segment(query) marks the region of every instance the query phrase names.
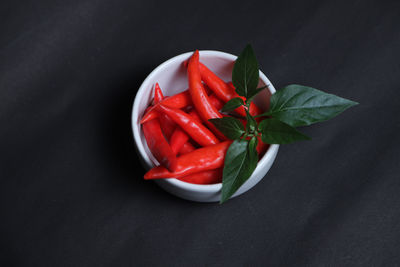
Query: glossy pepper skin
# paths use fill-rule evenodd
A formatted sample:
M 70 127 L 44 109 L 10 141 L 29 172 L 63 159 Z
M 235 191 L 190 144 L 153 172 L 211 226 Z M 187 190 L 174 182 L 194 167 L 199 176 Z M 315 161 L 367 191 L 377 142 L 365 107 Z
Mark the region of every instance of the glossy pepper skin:
M 184 131 L 179 127 L 177 127 L 173 133 L 170 139 L 170 144 L 172 151 L 177 155 L 185 143 L 189 140 L 189 136 L 187 135 L 185 131 Z
M 158 104 L 162 104 L 166 106 L 179 109 L 182 108 L 192 105 L 192 102 L 190 94 L 188 90 L 186 90 L 173 96 L 166 97 Z M 140 123 L 143 123 L 150 120 L 157 118 L 159 114 L 155 111 L 157 104 L 156 104 L 146 112 L 142 119 Z
M 179 154 L 178 153 L 182 147 L 189 139 L 189 137 L 184 130 L 183 131 L 180 127 L 176 127 L 170 139 L 170 144 L 171 148 L 175 154 Z M 188 114 L 195 120 L 196 120 L 201 123 L 200 119 L 196 111 L 194 110 L 193 110 Z
M 188 72 L 189 90 L 193 104 L 198 112 L 200 116 L 204 121 L 208 121 L 208 119 L 215 118 L 221 118 L 221 115 L 215 107 L 210 103 L 209 98 L 201 81 L 201 77 L 199 67 L 199 53 L 197 49 L 190 59 L 188 65 Z
M 233 98 L 238 97 L 242 98 L 245 102 L 245 98 L 240 96 L 237 94 L 233 85 L 231 86 L 216 75 L 202 63 L 200 62 L 199 67 L 202 79 L 207 85 L 222 101 L 227 102 Z M 261 110 L 252 102 L 250 105 L 250 114 L 254 116 L 260 114 L 261 114 Z M 240 107 L 234 110 L 241 116 L 246 116 L 246 113 L 243 107 Z
M 214 145 L 200 148 L 184 155 L 180 156 L 177 161 L 177 166 L 175 171 L 171 172 L 163 166 L 159 166 L 155 167 L 150 170 L 144 175 L 144 179 L 174 178 L 179 178 L 191 174 L 204 171 L 217 169 L 223 167 L 226 152 L 232 141 L 225 141 Z
M 209 95 L 209 99 L 212 105 L 218 110 L 222 109 L 223 105 L 224 107 L 224 102 L 223 102 L 213 93 Z
M 159 123 L 158 118 L 147 122 L 142 125 L 143 132 L 148 146 L 153 155 L 159 162 L 163 166 L 172 171 L 176 170 L 177 166 L 177 159 L 175 154 L 172 150 L 170 146 L 164 136 Z
M 163 104 L 169 107 L 178 108 L 183 108 L 193 105 L 192 100 L 190 95 L 189 90 L 186 90 L 182 92 L 172 96 L 164 98 L 162 104 Z M 223 107 L 224 103 L 213 93 L 209 95 L 209 100 L 214 107 L 218 110 L 219 110 Z M 154 107 L 153 107 L 148 111 L 146 112 L 141 121 L 141 123 L 157 118 L 159 114 L 155 111 Z M 157 97 L 156 93 L 158 93 L 162 90 L 160 89 L 160 91 L 156 90 L 155 93 L 155 98 Z M 211 90 L 209 90 L 208 87 L 205 88 L 206 92 Z M 159 102 L 154 101 L 156 105 Z M 157 83 L 156 87 L 160 88 Z
M 165 114 L 159 114 L 158 117 L 158 119 L 160 123 L 161 128 L 164 134 L 165 138 L 169 141 L 177 125 L 176 124 L 170 117 Z
M 185 132 L 180 129 L 180 127 L 175 124 L 168 116 L 163 113 L 159 114 L 161 130 L 163 131 L 164 135 L 169 141 L 171 148 L 175 154 L 181 153 L 184 154 L 195 150 L 195 147 L 189 143 L 186 144 L 189 138 Z M 163 100 L 164 96 L 160 87 L 158 83 L 155 83 L 153 104 L 157 104 Z M 200 121 L 199 117 L 195 110 L 192 110 L 189 114 L 194 118 Z M 215 102 L 218 106 L 218 100 L 215 100 Z M 187 91 L 188 98 L 191 97 Z M 176 135 L 174 138 L 174 134 Z
M 164 98 L 164 96 L 160 87 L 158 83 L 156 83 L 154 89 L 154 96 L 153 103 L 154 101 L 153 105 L 157 104 L 163 100 Z
M 183 155 L 191 152 L 197 149 L 189 142 L 186 142 L 181 148 L 179 151 L 179 155 Z
M 165 114 L 173 120 L 177 124 L 195 141 L 202 146 L 207 146 L 215 144 L 219 142 L 219 141 L 211 131 L 207 129 L 204 125 L 199 122 L 186 113 L 179 109 L 170 108 L 161 104 L 157 106 L 156 110 Z
M 218 169 L 194 173 L 177 179 L 179 180 L 190 183 L 197 184 L 212 184 L 221 183 L 222 181 L 222 174 L 223 168 L 218 168 Z
M 203 64 L 199 62 L 199 68 L 201 76 L 201 78 L 208 87 L 215 93 L 217 97 L 221 99 L 222 101 L 227 102 L 231 99 L 235 97 L 236 97 L 235 91 L 230 88 L 226 83 Z
M 196 50 L 189 60 L 187 70 L 188 73 L 189 89 L 193 104 L 201 118 L 214 133 L 221 139 L 226 139 L 224 135 L 211 123 L 207 120 L 214 118 L 222 118 L 222 116 L 219 112 L 211 103 L 208 96 L 206 91 L 201 81 L 201 78 L 199 66 L 199 52 L 200 51 Z
M 210 90 L 212 90 L 217 97 L 226 103 L 233 98 L 238 97 L 242 98 L 245 102 L 246 98 L 242 97 L 237 94 L 234 87 L 232 83 L 227 83 L 220 78 L 203 64 L 200 61 L 199 66 L 201 78 Z M 254 103 L 250 103 L 250 114 L 254 116 L 262 113 L 261 109 L 257 107 Z M 240 115 L 245 117 L 246 113 L 243 107 L 240 107 L 234 110 Z M 188 68 L 188 62 L 184 62 L 184 66 Z
M 172 134 L 176 127 L 176 125 L 169 117 L 164 114 L 161 114 L 156 117 L 160 117 L 159 121 L 161 128 L 162 131 L 167 139 L 168 140 L 170 140 Z M 156 105 L 161 102 L 164 98 L 164 96 L 160 87 L 158 83 L 155 84 L 154 93 L 154 100 L 153 98 L 154 105 Z
M 151 121 L 147 122 L 142 125 L 145 138 L 148 146 L 150 150 L 154 156 L 160 163 L 162 165 L 166 167 L 172 171 L 176 169 L 177 159 L 170 146 L 165 138 L 163 134 L 164 130 L 160 123 L 158 119 L 156 119 Z M 156 82 L 154 90 L 154 98 L 153 100 L 154 104 L 158 104 L 164 97 L 161 89 Z M 168 122 L 166 125 L 168 126 Z

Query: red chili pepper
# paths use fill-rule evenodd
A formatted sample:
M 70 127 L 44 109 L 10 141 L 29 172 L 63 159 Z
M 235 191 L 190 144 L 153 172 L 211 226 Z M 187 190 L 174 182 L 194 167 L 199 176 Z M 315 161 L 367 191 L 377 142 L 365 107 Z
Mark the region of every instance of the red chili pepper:
M 222 108 L 224 105 L 224 103 L 213 93 L 209 95 L 209 99 L 213 106 L 218 110 L 222 109 Z
M 199 67 L 199 53 L 197 49 L 190 59 L 188 65 L 188 70 L 189 90 L 193 103 L 200 116 L 204 121 L 208 121 L 208 119 L 215 118 L 221 118 L 221 115 L 210 102 L 207 94 L 203 85 L 201 81 L 201 77 Z
M 215 107 L 211 104 L 208 96 L 201 81 L 201 78 L 199 66 L 199 52 L 197 49 L 189 60 L 188 65 L 188 70 L 189 90 L 192 100 L 194 106 L 202 119 L 213 132 L 220 138 L 224 140 L 227 138 L 211 123 L 207 120 L 214 118 L 222 118 L 222 116 Z
M 176 125 L 169 117 L 164 114 L 158 115 L 160 118 L 159 122 L 163 133 L 167 140 L 169 140 L 172 134 L 176 127 Z M 154 97 L 153 101 L 155 105 L 161 102 L 164 98 L 162 91 L 158 83 L 156 83 L 154 89 Z
M 192 174 L 179 178 L 178 179 L 185 182 L 196 184 L 212 184 L 221 183 L 222 181 L 222 172 L 223 168 L 218 168 L 218 169 L 200 172 Z
M 144 179 L 149 179 L 170 178 L 174 177 L 177 178 L 185 176 L 191 174 L 199 172 L 221 168 L 223 166 L 226 152 L 232 141 L 226 141 L 217 144 L 197 149 L 187 154 L 181 156 L 176 160 L 178 161 L 176 170 L 173 172 L 168 171 L 165 167 L 159 166 L 155 167 L 150 170 L 144 175 Z
M 167 140 L 171 140 L 170 139 L 177 125 L 176 124 L 170 117 L 165 114 L 160 114 L 158 115 L 159 119 L 157 120 L 159 120 L 162 131 Z
M 193 109 L 189 111 L 189 115 L 195 120 L 200 123 L 202 123 L 201 117 L 199 116 L 198 112 L 194 109 Z
M 258 115 L 262 113 L 262 110 L 255 104 L 253 103 L 255 102 L 251 102 L 250 106 L 249 111 L 252 116 L 254 116 Z M 231 87 L 234 91 L 235 89 L 235 88 L 232 82 L 229 82 L 227 83 L 229 87 Z M 244 101 L 246 99 L 242 97 L 241 97 Z M 244 116 L 247 114 L 239 114 Z M 234 110 L 237 111 L 239 110 Z
M 163 100 L 164 98 L 162 91 L 158 83 L 155 84 L 154 93 L 154 104 L 157 104 Z
M 203 64 L 201 62 L 199 65 L 199 69 L 201 74 L 201 78 L 210 89 L 215 93 L 217 97 L 221 99 L 222 101 L 227 102 L 231 99 L 237 96 L 236 92 L 231 88 L 221 79 Z
M 152 120 L 147 122 L 142 125 L 143 132 L 148 146 L 150 150 L 154 156 L 159 162 L 163 166 L 167 168 L 172 171 L 176 170 L 177 166 L 177 159 L 175 155 L 167 141 L 163 135 L 158 119 L 156 120 Z
M 195 141 L 202 146 L 207 146 L 215 144 L 219 142 L 219 141 L 211 131 L 207 129 L 204 125 L 199 122 L 195 120 L 189 115 L 181 110 L 167 107 L 161 104 L 156 107 L 156 111 L 162 112 L 167 115 L 177 124 L 185 131 L 186 131 L 191 138 Z
M 199 69 L 201 74 L 201 78 L 207 86 L 209 88 L 214 92 L 216 96 L 224 102 L 227 102 L 233 98 L 237 97 L 242 98 L 245 102 L 246 98 L 242 97 L 237 94 L 233 85 L 231 82 L 227 83 L 220 78 L 203 64 L 200 61 L 199 65 Z M 254 116 L 262 113 L 261 109 L 259 108 L 252 102 L 250 105 L 250 114 Z M 240 107 L 234 110 L 241 116 L 246 116 L 246 113 L 243 107 Z M 185 61 L 183 66 L 187 67 L 189 62 Z
M 170 145 L 172 150 L 175 154 L 179 154 L 178 153 L 184 144 L 189 140 L 189 136 L 179 127 L 177 127 L 173 133 L 170 139 Z
M 158 114 L 157 112 L 151 110 L 154 110 L 154 105 L 155 105 L 162 101 L 164 98 L 161 88 L 160 88 L 158 83 L 156 83 L 154 89 L 154 97 L 151 106 L 147 108 L 140 123 L 143 124 L 143 123 L 152 119 L 158 118 Z M 143 118 L 144 118 L 147 117 L 147 118 L 144 122 Z
M 180 109 L 181 108 L 192 105 L 192 102 L 190 94 L 188 90 L 186 90 L 182 92 L 169 97 L 166 97 L 159 103 L 158 104 L 162 104 L 169 107 L 176 108 Z M 149 109 L 145 114 L 142 119 L 140 123 L 143 123 L 150 120 L 154 119 L 158 117 L 158 113 L 154 111 L 157 104 Z
M 178 153 L 182 147 L 189 139 L 189 137 L 184 130 L 183 130 L 179 127 L 177 127 L 174 131 L 170 139 L 170 144 L 171 148 L 175 154 L 179 154 Z M 200 118 L 195 110 L 193 110 L 188 114 L 195 120 L 196 120 L 201 123 Z
M 179 155 L 183 155 L 191 152 L 197 149 L 189 142 L 186 142 L 182 147 L 179 152 Z

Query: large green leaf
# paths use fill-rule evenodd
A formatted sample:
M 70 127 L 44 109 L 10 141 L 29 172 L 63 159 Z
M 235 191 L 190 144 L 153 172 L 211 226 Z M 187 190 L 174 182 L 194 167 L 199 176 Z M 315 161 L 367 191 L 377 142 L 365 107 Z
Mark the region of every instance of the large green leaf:
M 214 124 L 217 128 L 219 130 L 228 138 L 233 140 L 238 138 L 242 136 L 242 134 L 246 132 L 245 131 L 243 124 L 238 119 L 231 117 L 225 117 L 221 118 L 209 119 L 210 122 Z
M 305 86 L 293 84 L 285 87 L 271 96 L 270 103 L 270 110 L 262 115 L 265 116 L 271 116 L 280 120 L 292 126 L 300 126 L 309 125 L 313 123 L 320 122 L 333 118 L 348 108 L 359 103 L 342 98 L 332 94 L 329 94 L 313 88 Z
M 237 93 L 241 96 L 248 97 L 248 95 L 253 95 L 253 91 L 255 91 L 257 87 L 259 80 L 259 69 L 257 60 L 254 52 L 251 46 L 247 45 L 237 59 L 234 66 L 232 73 L 232 81 Z
M 273 144 L 285 144 L 292 143 L 296 141 L 305 140 L 309 140 L 310 138 L 298 131 L 293 127 L 285 123 L 273 118 L 269 118 L 271 119 L 266 119 L 260 122 L 259 127 L 262 134 L 261 138 L 264 143 Z
M 257 165 L 258 159 L 256 148 L 257 144 L 257 138 L 253 138 L 249 141 L 245 140 L 235 140 L 229 147 L 225 157 L 225 162 L 223 171 L 222 194 L 220 204 L 226 201 L 246 182 L 253 172 Z

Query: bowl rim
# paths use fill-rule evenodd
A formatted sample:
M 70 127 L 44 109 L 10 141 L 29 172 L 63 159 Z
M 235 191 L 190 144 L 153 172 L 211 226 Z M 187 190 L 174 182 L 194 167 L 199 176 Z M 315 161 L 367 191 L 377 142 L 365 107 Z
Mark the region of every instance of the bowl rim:
M 148 85 L 154 76 L 161 70 L 168 67 L 169 65 L 178 61 L 182 62 L 188 59 L 193 53 L 193 51 L 189 52 L 186 52 L 173 57 L 165 61 L 155 68 L 145 79 L 140 86 L 136 94 L 133 104 L 131 116 L 131 124 L 135 143 L 137 150 L 149 169 L 155 165 L 147 154 L 140 137 L 139 104 L 145 91 L 148 87 Z M 188 191 L 205 192 L 216 192 L 220 191 L 222 187 L 222 183 L 201 185 L 203 184 L 194 184 L 182 181 L 175 178 L 165 178 L 163 181 L 181 189 Z M 236 61 L 237 56 L 225 52 L 214 50 L 199 50 L 200 56 L 214 56 L 233 61 Z M 271 144 L 263 156 L 259 161 L 255 170 L 254 170 L 253 174 L 260 168 L 273 158 L 274 153 L 280 146 L 276 144 Z M 266 84 L 271 94 L 275 93 L 276 91 L 273 85 L 263 72 L 259 71 L 259 78 Z

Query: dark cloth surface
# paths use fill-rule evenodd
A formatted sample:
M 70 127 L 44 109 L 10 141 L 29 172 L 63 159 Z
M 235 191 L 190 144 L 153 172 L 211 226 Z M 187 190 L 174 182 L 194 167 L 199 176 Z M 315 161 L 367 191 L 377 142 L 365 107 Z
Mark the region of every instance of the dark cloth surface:
M 5 266 L 253 266 L 394 266 L 400 264 L 400 136 L 400 8 L 399 1 L 298 1 L 294 2 L 210 1 L 193 2 L 149 1 L 82 1 L 1 1 L 0 7 L 0 265 Z M 213 49 L 238 54 L 248 42 L 253 45 L 262 69 L 277 89 L 291 83 L 305 84 L 361 103 L 333 120 L 301 129 L 313 140 L 281 147 L 274 165 L 264 179 L 249 192 L 224 204 L 200 204 L 179 199 L 165 192 L 154 183 L 142 180 L 144 172 L 135 153 L 130 124 L 132 102 L 141 83 L 156 66 L 173 56 L 196 49 Z

